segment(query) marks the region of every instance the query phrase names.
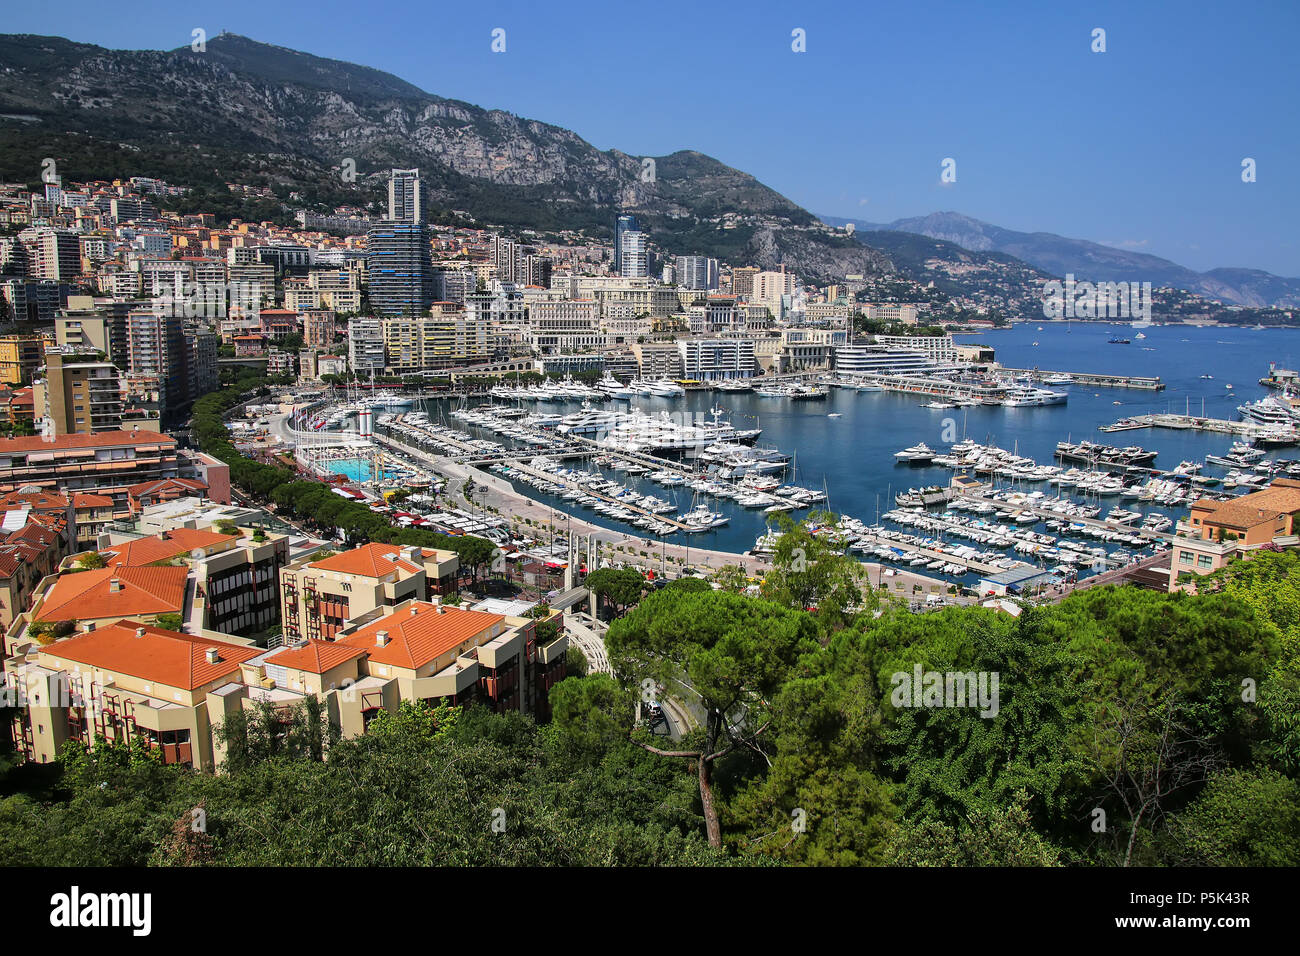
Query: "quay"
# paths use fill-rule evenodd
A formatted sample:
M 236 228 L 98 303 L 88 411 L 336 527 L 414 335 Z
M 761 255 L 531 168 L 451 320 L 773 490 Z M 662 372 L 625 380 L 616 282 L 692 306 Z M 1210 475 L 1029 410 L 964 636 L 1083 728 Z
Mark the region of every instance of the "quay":
M 1238 421 L 1165 413 L 1147 414 L 1129 416 L 1111 426 L 1103 426 L 1099 429 L 1107 432 L 1143 428 L 1162 428 L 1178 430 L 1188 430 L 1212 432 L 1250 438 L 1266 435 L 1276 431 L 1249 421 Z
M 1158 377 L 1111 375 L 1107 374 L 1044 370 L 1039 368 L 1027 369 L 1000 367 L 1001 371 L 1018 375 L 1023 374 L 1040 378 L 1044 377 L 1067 376 L 1073 380 L 1072 384 L 1157 391 L 1165 389 L 1167 385 Z

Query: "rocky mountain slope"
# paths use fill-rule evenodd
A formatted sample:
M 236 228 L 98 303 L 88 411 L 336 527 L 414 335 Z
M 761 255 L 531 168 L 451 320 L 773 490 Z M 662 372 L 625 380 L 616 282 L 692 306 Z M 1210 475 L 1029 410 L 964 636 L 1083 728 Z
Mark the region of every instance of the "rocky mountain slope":
M 576 134 L 559 127 L 437 96 L 381 71 L 224 34 L 208 40 L 205 51 L 119 51 L 53 37 L 0 35 L 0 175 L 8 181 L 35 182 L 44 156 L 55 157 L 66 179 L 113 176 L 118 165 L 185 183 L 200 175 L 216 186 L 253 174 L 269 185 L 286 185 L 325 204 L 348 198 L 373 201 L 388 167 L 419 166 L 430 186 L 433 206 L 464 211 L 482 223 L 547 231 L 574 229 L 607 237 L 618 213 L 637 214 L 666 253 L 706 252 L 771 267 L 783 264 L 813 279 L 835 279 L 847 272 L 876 273 L 890 270 L 889 258 L 846 237 L 752 177 L 699 153 L 686 151 L 654 158 L 654 180 L 643 181 L 644 157 L 596 149 Z M 346 185 L 338 170 L 349 159 L 356 163 L 357 183 Z

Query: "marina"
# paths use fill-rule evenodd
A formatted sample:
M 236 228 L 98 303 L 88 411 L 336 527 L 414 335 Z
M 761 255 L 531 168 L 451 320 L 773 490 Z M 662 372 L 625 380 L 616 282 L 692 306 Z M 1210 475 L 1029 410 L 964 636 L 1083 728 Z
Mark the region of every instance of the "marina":
M 1206 421 L 1228 424 L 1209 428 L 1153 426 L 1176 419 L 1174 412 L 1129 407 L 1117 422 L 1112 403 L 1065 372 L 1043 375 L 1045 391 L 1069 393 L 1069 403 L 1037 407 L 1004 401 L 1019 388 L 1038 388 L 1022 378 L 1003 380 L 997 403 L 964 402 L 956 392 L 924 405 L 880 377 L 852 385 L 822 378 L 823 397 L 812 403 L 736 389 L 657 395 L 551 398 L 544 405 L 516 396 L 496 395 L 370 410 L 375 443 L 400 459 L 481 469 L 562 516 L 675 544 L 701 540 L 715 553 L 764 555 L 779 514 L 816 524 L 866 561 L 930 575 L 967 588 L 994 574 L 1039 572 L 1063 584 L 1150 557 L 1167 548 L 1172 527 L 1191 500 L 1255 491 L 1275 475 L 1300 473 L 1300 464 L 1245 443 L 1267 427 L 1234 421 L 1233 413 L 1255 396 L 1220 393 L 1218 379 L 1254 380 L 1253 355 L 1209 380 L 1184 358 L 1182 377 L 1159 376 L 1179 403 L 1203 407 Z M 1074 435 L 1157 428 L 1161 437 L 1154 446 L 1100 442 Z M 1148 339 L 1164 350 L 1162 336 L 1198 331 L 1152 328 Z M 1123 352 L 1152 362 L 1160 353 Z M 1037 352 L 1054 340 L 1039 332 Z M 347 449 L 329 453 L 339 461 L 356 452 Z M 1085 334 L 1108 345 L 1100 328 Z M 363 410 L 353 410 L 347 420 L 359 423 Z M 822 511 L 838 517 L 823 528 Z

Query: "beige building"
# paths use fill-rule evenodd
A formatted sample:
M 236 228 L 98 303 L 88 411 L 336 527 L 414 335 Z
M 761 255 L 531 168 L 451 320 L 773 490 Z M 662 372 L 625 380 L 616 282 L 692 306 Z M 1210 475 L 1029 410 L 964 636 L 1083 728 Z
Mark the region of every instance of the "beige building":
M 351 623 L 407 600 L 425 600 L 432 594 L 444 594 L 454 590 L 459 564 L 454 552 L 372 543 L 321 559 L 303 559 L 280 570 L 282 634 L 286 644 L 302 638 L 333 640 Z
M 289 647 L 264 650 L 214 632 L 191 635 L 125 620 L 104 626 L 89 626 L 80 633 L 45 645 L 26 640 L 11 648 L 5 663 L 4 702 L 11 705 L 12 733 L 21 757 L 36 762 L 52 762 L 65 741 L 76 738 L 89 746 L 98 734 L 111 740 L 140 739 L 166 762 L 218 769 L 226 756 L 213 730 L 233 715 L 264 703 L 284 711 L 317 697 L 328 720 L 346 737 L 360 735 L 381 711 L 395 711 L 403 701 L 487 706 L 498 712 L 549 713 L 548 690 L 565 676 L 567 639 L 562 633 L 540 646 L 536 619 L 408 601 L 374 621 L 352 627 L 335 642 L 301 641 Z

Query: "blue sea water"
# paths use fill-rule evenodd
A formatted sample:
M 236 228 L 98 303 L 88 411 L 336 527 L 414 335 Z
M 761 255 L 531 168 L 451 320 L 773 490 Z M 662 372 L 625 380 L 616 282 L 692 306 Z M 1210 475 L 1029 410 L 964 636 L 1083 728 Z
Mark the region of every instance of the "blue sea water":
M 895 463 L 894 452 L 922 441 L 937 449 L 945 447 L 944 419 L 954 422 L 956 437 L 995 444 L 1051 465 L 1057 441 L 1086 439 L 1122 446 L 1137 444 L 1159 452 L 1154 466 L 1167 470 L 1185 459 L 1203 461 L 1205 454 L 1225 451 L 1234 440 L 1228 435 L 1169 430 L 1141 430 L 1104 434 L 1097 428 L 1129 415 L 1167 411 L 1236 419 L 1238 405 L 1268 393 L 1258 380 L 1267 374 L 1270 360 L 1285 368 L 1300 367 L 1300 330 L 1173 326 L 1146 328 L 1144 340 L 1128 325 L 1072 323 L 1026 323 L 980 335 L 958 335 L 957 341 L 994 347 L 998 361 L 1009 367 L 1160 377 L 1168 387 L 1158 392 L 1071 385 L 1066 405 L 1020 408 L 926 409 L 923 397 L 833 389 L 827 401 L 799 402 L 741 394 L 696 392 L 679 399 L 641 398 L 632 403 L 647 411 L 706 412 L 715 404 L 727 409 L 735 426 L 763 428 L 759 442 L 795 455 L 796 473 L 786 481 L 828 491 L 830 509 L 871 522 L 894 506 L 893 495 L 908 487 L 946 483 L 953 472 L 942 467 L 914 468 Z M 768 515 L 721 501 L 714 506 L 730 517 L 730 524 L 710 532 L 674 538 L 707 548 L 744 552 L 765 529 Z M 520 492 L 614 530 L 636 534 L 640 531 L 523 485 Z M 683 511 L 691 507 L 690 489 L 667 490 L 651 482 L 612 472 L 607 474 L 644 492 L 675 500 Z M 578 409 L 576 404 L 546 403 L 541 410 L 562 414 Z M 446 413 L 446 403 L 430 403 L 428 411 L 435 419 Z M 1109 498 L 1103 504 L 1135 508 L 1133 501 Z M 1285 449 L 1271 456 L 1300 457 L 1300 450 Z M 1132 345 L 1108 344 L 1116 335 L 1130 338 Z M 1055 485 L 1032 486 L 1055 495 Z M 1210 466 L 1205 473 L 1222 476 L 1223 470 Z M 1155 506 L 1175 518 L 1183 512 Z

